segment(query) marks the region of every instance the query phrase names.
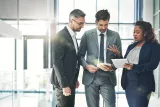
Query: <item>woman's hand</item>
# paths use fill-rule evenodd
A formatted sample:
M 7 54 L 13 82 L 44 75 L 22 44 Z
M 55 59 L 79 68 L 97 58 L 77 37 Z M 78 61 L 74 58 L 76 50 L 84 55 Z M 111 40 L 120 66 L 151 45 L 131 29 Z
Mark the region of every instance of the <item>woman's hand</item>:
M 126 68 L 128 70 L 132 70 L 133 66 L 133 64 L 127 63 L 124 64 L 124 68 Z

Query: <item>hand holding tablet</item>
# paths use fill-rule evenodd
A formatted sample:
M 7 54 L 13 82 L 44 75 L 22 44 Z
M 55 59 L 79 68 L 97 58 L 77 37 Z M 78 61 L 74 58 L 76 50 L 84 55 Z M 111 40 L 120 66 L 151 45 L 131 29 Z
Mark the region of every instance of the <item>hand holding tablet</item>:
M 112 71 L 112 67 L 111 64 L 107 63 L 100 63 L 96 65 L 98 66 L 97 67 L 103 70 L 104 71 Z

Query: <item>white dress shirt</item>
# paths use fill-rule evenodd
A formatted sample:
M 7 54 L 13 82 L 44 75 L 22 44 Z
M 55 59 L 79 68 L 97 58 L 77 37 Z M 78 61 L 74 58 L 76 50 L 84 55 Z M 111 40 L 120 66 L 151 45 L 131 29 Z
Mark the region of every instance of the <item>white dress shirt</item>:
M 68 30 L 71 36 L 75 47 L 76 53 L 78 53 L 78 50 L 76 38 L 76 33 L 67 25 L 66 27 Z
M 106 53 L 107 47 L 106 46 L 107 36 L 106 32 L 108 31 L 106 31 L 102 34 L 104 34 L 104 63 L 106 63 Z M 101 32 L 97 29 L 98 40 L 99 52 L 100 54 L 100 43 L 101 35 L 100 37 Z M 100 55 L 99 53 L 98 62 L 99 64 L 99 59 Z

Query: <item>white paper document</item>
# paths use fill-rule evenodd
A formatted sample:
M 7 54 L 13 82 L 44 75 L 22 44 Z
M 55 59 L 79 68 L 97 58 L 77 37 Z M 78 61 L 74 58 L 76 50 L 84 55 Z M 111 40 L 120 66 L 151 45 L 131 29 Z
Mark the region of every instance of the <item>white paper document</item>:
M 113 63 L 116 68 L 123 68 L 124 64 L 129 62 L 128 61 L 127 59 L 111 59 Z

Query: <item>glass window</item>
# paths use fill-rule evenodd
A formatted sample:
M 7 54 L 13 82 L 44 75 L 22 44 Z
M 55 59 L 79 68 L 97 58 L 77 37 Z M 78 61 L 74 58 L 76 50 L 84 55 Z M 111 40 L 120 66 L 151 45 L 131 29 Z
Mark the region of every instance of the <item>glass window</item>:
M 58 28 L 57 33 L 64 28 L 67 24 L 60 24 L 58 25 L 57 26 L 57 30 Z
M 78 9 L 76 8 L 80 9 L 86 13 L 86 22 L 89 23 L 94 23 L 95 21 L 96 6 L 96 0 L 75 0 L 75 8 Z
M 27 90 L 46 90 L 46 84 L 47 84 L 46 80 L 47 72 L 43 72 L 47 70 L 43 69 L 44 63 L 43 64 L 44 60 L 43 62 L 44 54 L 43 50 L 44 46 L 43 48 L 44 43 L 43 39 L 38 39 L 38 38 L 36 39 L 26 39 L 27 41 L 27 69 L 23 71 L 25 72 L 24 79 L 25 77 L 24 82 L 24 89 Z M 35 51 L 36 49 L 36 53 Z
M 156 14 L 154 17 L 154 29 L 157 30 L 159 29 L 159 23 L 160 17 L 159 19 L 159 14 Z
M 94 29 L 96 28 L 96 24 L 87 24 L 83 27 L 85 28 L 82 28 L 80 32 L 77 32 L 77 37 L 76 35 L 77 39 L 81 39 L 81 38 L 85 31 L 89 30 Z M 116 24 L 109 24 L 109 29 L 113 30 L 117 32 L 118 32 L 118 25 Z M 59 25 L 58 26 L 58 31 L 57 32 L 63 29 L 66 25 L 67 24 L 61 24 Z
M 77 39 L 81 39 L 81 38 L 83 35 L 85 31 L 90 30 L 95 28 L 95 24 L 88 24 L 83 27 L 85 28 L 82 28 L 80 32 L 77 32 L 77 37 L 76 35 Z
M 5 90 L 9 90 L 14 88 L 13 85 L 14 85 L 13 83 L 14 81 L 13 82 L 14 75 L 13 77 L 14 73 L 15 69 L 14 70 L 15 66 L 15 44 L 14 46 L 15 42 L 15 39 L 11 38 L 5 38 L 1 37 L 0 40 L 0 51 L 1 49 L 0 56 L 0 90 L 5 91 Z M 7 97 L 8 95 L 11 96 L 11 94 L 3 93 L 1 93 L 0 98 L 3 102 L 3 99 Z
M 117 23 L 118 21 L 118 0 L 97 0 L 97 10 L 105 9 L 109 9 L 108 10 L 110 14 L 110 22 L 113 23 Z
M 133 40 L 124 40 L 120 41 L 122 42 L 122 55 L 124 56 L 128 47 L 132 42 L 133 44 Z
M 15 60 L 14 58 L 15 56 L 15 49 L 14 44 L 15 42 L 13 38 L 2 38 L 1 36 L 0 41 L 0 51 L 1 49 L 0 56 L 0 70 L 3 71 L 10 71 L 10 72 L 14 70 L 15 61 L 14 63 Z
M 154 7 L 153 5 L 154 9 L 154 13 L 158 12 L 159 10 L 160 3 L 159 0 L 154 0 Z
M 38 69 L 43 69 L 43 55 L 44 57 L 43 52 L 43 40 L 41 39 L 28 39 L 27 42 L 27 59 L 28 57 L 27 64 L 28 65 L 27 69 L 31 70 Z M 36 49 L 36 53 L 35 51 Z
M 17 1 L 19 5 L 18 9 L 19 9 L 18 13 L 19 12 L 18 16 L 19 14 L 19 18 L 24 19 L 46 19 L 47 17 L 47 9 L 50 9 L 46 7 L 49 5 L 47 3 L 49 2 L 46 0 L 21 0 Z M 11 9 L 13 8 L 8 7 Z
M 109 24 L 108 28 L 111 30 L 118 32 L 118 24 Z
M 159 34 L 160 34 L 159 30 L 154 30 L 154 32 L 156 36 L 156 37 L 158 41 L 160 37 Z
M 42 35 L 46 35 L 47 33 L 47 22 L 43 21 L 21 21 L 19 22 L 20 26 L 19 24 L 19 30 L 22 31 L 22 35 L 38 35 L 38 36 Z
M 69 22 L 69 13 L 74 9 L 74 5 L 73 2 L 74 4 L 73 0 L 59 0 L 59 12 L 58 10 L 59 16 L 58 15 L 59 18 L 59 22 L 63 23 L 68 22 Z M 66 4 L 67 4 L 67 5 L 66 6 Z
M 119 27 L 119 31 L 121 39 L 133 39 L 133 35 L 134 25 L 126 24 L 120 24 Z
M 119 22 L 122 23 L 133 23 L 134 21 L 134 7 L 133 3 L 134 5 L 134 0 L 120 0 L 120 4 L 119 15 L 119 19 L 120 17 Z
M 84 32 L 88 30 L 93 29 L 95 28 L 95 24 L 87 24 L 83 27 L 85 28 L 82 28 L 80 32 L 77 32 L 76 38 L 78 39 L 82 39 L 81 38 Z M 62 24 L 58 25 L 58 31 L 62 30 L 66 25 L 67 24 Z

